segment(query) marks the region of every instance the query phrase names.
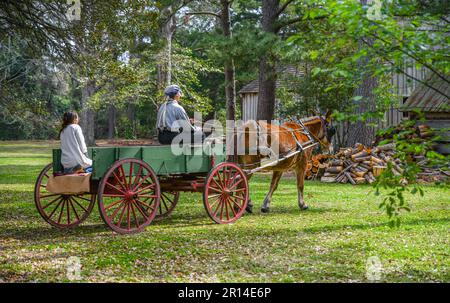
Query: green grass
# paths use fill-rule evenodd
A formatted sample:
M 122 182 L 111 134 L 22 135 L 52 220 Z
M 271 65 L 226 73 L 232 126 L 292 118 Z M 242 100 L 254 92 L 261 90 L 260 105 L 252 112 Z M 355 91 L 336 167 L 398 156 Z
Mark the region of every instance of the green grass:
M 402 226 L 397 229 L 388 228 L 386 216 L 377 208 L 380 198 L 374 196 L 370 186 L 333 185 L 307 181 L 305 189 L 309 210 L 300 212 L 297 205 L 295 181 L 291 178 L 283 179 L 273 198 L 271 213 L 261 215 L 259 208 L 269 186 L 269 176 L 261 175 L 251 180 L 251 195 L 255 205 L 255 214 L 245 216 L 232 225 L 214 225 L 204 211 L 200 194 L 182 194 L 179 204 L 171 217 L 161 222 L 154 222 L 143 233 L 127 236 L 116 235 L 103 224 L 96 207 L 84 225 L 70 230 L 59 230 L 51 227 L 42 220 L 34 207 L 33 188 L 36 177 L 45 164 L 50 162 L 52 144 L 42 142 L 0 142 L 0 281 L 68 281 L 66 274 L 66 260 L 73 255 L 80 258 L 82 266 L 81 281 L 212 282 L 331 282 L 366 281 L 366 262 L 369 257 L 377 256 L 382 264 L 381 281 L 397 282 L 418 281 L 450 281 L 449 268 L 450 192 L 442 188 L 427 185 L 425 197 L 408 197 L 413 211 L 402 215 Z

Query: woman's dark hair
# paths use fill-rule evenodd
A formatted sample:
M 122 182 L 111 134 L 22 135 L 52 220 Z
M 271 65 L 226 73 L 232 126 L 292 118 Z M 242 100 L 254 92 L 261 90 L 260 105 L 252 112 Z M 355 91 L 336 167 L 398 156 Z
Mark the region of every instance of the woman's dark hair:
M 78 115 L 76 112 L 72 111 L 68 112 L 65 112 L 63 115 L 63 119 L 61 128 L 59 134 L 61 134 L 61 133 L 68 125 L 73 124 L 76 119 L 78 119 Z

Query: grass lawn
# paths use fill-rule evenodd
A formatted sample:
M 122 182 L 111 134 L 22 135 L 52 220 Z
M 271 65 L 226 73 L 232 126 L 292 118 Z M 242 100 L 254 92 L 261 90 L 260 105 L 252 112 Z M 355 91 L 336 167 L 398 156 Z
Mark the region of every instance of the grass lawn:
M 33 189 L 35 180 L 42 167 L 51 161 L 51 144 L 44 142 L 0 142 L 0 281 L 68 281 L 66 260 L 73 256 L 78 257 L 82 263 L 81 281 L 210 282 L 366 282 L 366 266 L 368 258 L 376 256 L 382 264 L 381 281 L 396 282 L 450 281 L 450 248 L 449 244 L 450 214 L 450 191 L 433 186 L 427 186 L 425 198 L 411 197 L 412 212 L 403 215 L 401 228 L 395 229 L 388 228 L 386 216 L 378 210 L 379 197 L 374 197 L 371 186 L 334 185 L 308 181 L 305 187 L 306 199 L 311 209 L 301 212 L 298 207 L 295 181 L 292 177 L 283 179 L 273 198 L 271 213 L 261 215 L 259 208 L 269 187 L 270 177 L 263 174 L 252 179 L 250 185 L 252 199 L 255 205 L 254 215 L 246 215 L 232 225 L 214 225 L 204 210 L 200 194 L 181 194 L 180 202 L 171 217 L 161 222 L 155 222 L 142 233 L 128 236 L 114 234 L 101 221 L 97 207 L 83 225 L 70 230 L 57 230 L 43 221 L 34 206 Z

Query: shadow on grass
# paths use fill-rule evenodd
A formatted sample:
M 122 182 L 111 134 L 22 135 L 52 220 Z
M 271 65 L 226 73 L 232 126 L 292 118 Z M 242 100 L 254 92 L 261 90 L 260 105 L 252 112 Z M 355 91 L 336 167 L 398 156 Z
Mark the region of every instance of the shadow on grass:
M 90 225 L 82 225 L 75 227 L 67 229 L 59 229 L 51 226 L 45 227 L 23 227 L 5 228 L 1 230 L 0 234 L 0 238 L 13 238 L 17 240 L 39 241 L 44 240 L 50 240 L 53 242 L 61 238 L 64 238 L 72 236 L 83 236 L 101 232 L 107 232 L 112 231 L 104 224 L 94 224 Z
M 382 223 L 375 223 L 353 224 L 329 225 L 306 228 L 302 229 L 303 232 L 310 233 L 318 233 L 328 231 L 351 230 L 363 230 L 380 227 L 388 227 L 389 225 L 387 221 Z M 450 218 L 434 218 L 432 219 L 423 219 L 403 220 L 400 227 L 404 226 L 427 225 L 431 223 L 450 223 Z M 393 231 L 397 230 L 394 227 Z
M 51 244 L 72 241 L 79 241 L 81 237 L 96 236 L 101 236 L 102 238 L 123 237 L 126 239 L 127 235 L 119 235 L 110 230 L 105 224 L 94 224 L 92 225 L 82 225 L 74 228 L 63 230 L 51 227 L 18 227 L 7 229 L 3 229 L 0 234 L 0 238 L 11 238 L 22 241 L 27 241 L 27 245 L 32 245 L 36 243 L 43 244 L 47 243 Z M 281 233 L 286 237 L 297 235 L 300 231 L 308 234 L 312 234 L 345 230 L 364 230 L 381 227 L 387 227 L 388 223 L 379 223 L 375 224 L 362 224 L 344 225 L 322 226 L 311 228 L 302 228 L 295 230 L 284 228 L 280 228 L 272 231 L 276 233 Z M 162 226 L 171 225 L 173 229 L 200 225 L 204 226 L 213 225 L 216 223 L 206 223 L 203 216 L 200 222 L 169 220 L 159 222 L 155 222 L 146 228 L 147 231 L 151 231 L 152 226 Z M 449 218 L 439 218 L 435 219 L 411 220 L 402 223 L 402 226 L 421 225 L 427 225 L 431 223 L 442 223 L 449 222 Z M 267 236 L 267 231 L 255 227 L 245 226 L 246 232 L 255 236 Z M 210 231 L 216 234 L 227 233 L 228 231 L 214 229 Z M 239 225 L 236 225 L 239 231 Z

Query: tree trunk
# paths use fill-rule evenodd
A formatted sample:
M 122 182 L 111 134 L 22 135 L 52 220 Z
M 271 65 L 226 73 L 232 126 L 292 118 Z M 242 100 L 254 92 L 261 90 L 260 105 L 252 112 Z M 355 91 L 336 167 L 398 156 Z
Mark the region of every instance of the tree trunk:
M 136 105 L 132 103 L 130 103 L 128 104 L 127 113 L 127 117 L 130 124 L 131 129 L 129 130 L 132 132 L 127 135 L 131 135 L 131 138 L 127 138 L 129 139 L 133 138 L 133 139 L 137 138 L 137 132 L 136 113 Z
M 172 52 L 172 40 L 176 27 L 176 17 L 174 13 L 172 13 L 173 8 L 170 6 L 165 8 L 162 13 L 169 15 L 168 19 L 166 20 L 161 29 L 161 35 L 164 39 L 164 46 L 159 56 L 159 62 L 157 65 L 157 78 L 158 90 L 163 91 L 165 87 L 171 84 L 172 68 L 172 60 L 171 56 Z
M 227 58 L 224 65 L 225 86 L 226 106 L 226 119 L 235 121 L 236 103 L 235 75 L 234 62 L 232 58 Z M 228 39 L 230 39 L 232 35 L 230 15 L 230 9 L 231 1 L 227 0 L 221 0 L 222 10 L 221 9 L 220 19 L 222 27 L 223 35 Z
M 365 77 L 361 85 L 354 91 L 354 96 L 362 96 L 364 99 L 359 100 L 354 113 L 360 116 L 367 112 L 375 110 L 375 96 L 373 95 L 373 91 L 377 86 L 378 81 L 376 77 L 369 76 L 365 76 Z M 349 125 L 347 140 L 346 146 L 353 146 L 357 143 L 361 143 L 369 147 L 375 138 L 375 127 L 368 125 L 370 123 L 374 123 L 373 119 L 369 119 L 365 121 L 357 121 Z
M 89 147 L 95 145 L 95 112 L 91 109 L 89 107 L 87 103 L 89 99 L 95 92 L 95 80 L 89 79 L 85 84 L 82 90 L 81 102 L 80 125 L 82 127 L 86 143 Z
M 355 107 L 354 114 L 361 116 L 365 113 L 370 112 L 374 112 L 376 108 L 376 97 L 373 92 L 378 84 L 378 79 L 369 72 L 364 72 L 362 82 L 353 94 L 354 97 L 359 96 L 363 98 L 355 102 Z M 366 121 L 357 121 L 349 125 L 347 138 L 346 142 L 346 146 L 354 146 L 355 143 L 361 143 L 365 145 L 370 146 L 375 137 L 376 128 L 368 124 L 375 122 L 372 118 Z M 369 63 L 369 57 L 361 57 L 358 63 L 358 68 L 363 71 Z M 361 0 L 361 4 L 363 5 L 367 4 L 367 0 Z M 373 41 L 369 39 L 365 39 L 367 43 L 371 44 Z M 365 47 L 362 41 L 360 44 L 359 48 Z
M 259 83 L 258 106 L 258 111 L 257 120 L 265 120 L 269 121 L 273 119 L 275 110 L 276 86 L 276 81 L 277 77 L 276 72 L 276 57 L 271 48 L 269 48 L 264 56 L 260 59 L 259 68 Z M 275 26 L 276 21 L 278 20 L 279 0 L 263 0 L 262 5 L 262 19 L 261 23 L 263 31 L 269 34 L 276 35 L 278 31 Z
M 112 104 L 110 104 L 108 110 L 108 139 L 112 139 L 115 137 L 116 121 L 116 109 L 114 105 Z

